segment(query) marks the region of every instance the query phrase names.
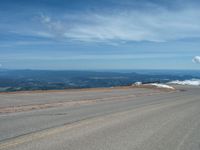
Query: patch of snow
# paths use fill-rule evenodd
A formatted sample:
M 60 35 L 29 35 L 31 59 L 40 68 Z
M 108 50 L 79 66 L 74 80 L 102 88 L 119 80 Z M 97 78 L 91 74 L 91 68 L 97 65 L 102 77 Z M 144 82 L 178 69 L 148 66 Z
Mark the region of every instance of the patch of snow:
M 151 84 L 149 84 L 155 86 L 159 88 L 163 88 L 172 89 L 174 90 L 175 88 L 171 86 L 163 84 L 153 83 Z
M 142 85 L 142 82 L 136 82 L 132 85 L 138 85 L 136 86 Z
M 200 86 L 200 79 L 194 79 L 190 80 L 185 80 L 183 81 L 177 80 L 169 82 L 171 84 L 185 85 L 189 85 Z

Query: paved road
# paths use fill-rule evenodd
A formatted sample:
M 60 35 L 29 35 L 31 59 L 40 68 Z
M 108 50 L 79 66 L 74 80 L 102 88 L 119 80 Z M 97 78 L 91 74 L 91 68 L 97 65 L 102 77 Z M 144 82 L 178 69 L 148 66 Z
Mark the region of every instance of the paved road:
M 17 150 L 96 150 L 162 150 L 200 150 L 200 88 L 187 86 L 187 87 L 177 86 L 178 91 L 163 91 L 151 89 L 120 88 L 116 89 L 104 89 L 84 91 L 69 91 L 46 93 L 30 93 L 8 94 L 0 95 L 0 145 L 0 149 Z M 4 113 L 1 110 L 10 109 L 12 107 L 17 111 Z M 30 105 L 38 106 L 31 109 L 22 109 Z M 50 107 L 43 107 L 50 103 Z

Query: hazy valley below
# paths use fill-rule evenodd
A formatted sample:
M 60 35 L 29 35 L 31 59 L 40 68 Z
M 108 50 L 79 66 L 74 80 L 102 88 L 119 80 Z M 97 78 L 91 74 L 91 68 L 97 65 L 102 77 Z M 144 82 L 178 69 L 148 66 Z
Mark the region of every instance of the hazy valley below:
M 102 87 L 126 86 L 131 85 L 136 82 L 149 83 L 165 83 L 176 80 L 180 80 L 180 81 L 200 78 L 200 74 L 196 71 L 191 71 L 159 70 L 161 71 L 155 70 L 146 70 L 124 71 L 66 71 L 62 71 L 40 70 L 3 70 L 3 68 L 0 72 L 0 91 L 3 92 L 17 91 L 44 90 L 67 89 L 93 88 Z

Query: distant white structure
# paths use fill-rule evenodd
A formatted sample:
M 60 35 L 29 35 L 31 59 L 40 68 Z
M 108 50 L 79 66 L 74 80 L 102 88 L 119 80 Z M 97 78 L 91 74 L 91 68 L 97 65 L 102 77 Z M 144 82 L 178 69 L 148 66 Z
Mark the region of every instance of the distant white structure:
M 200 56 L 195 56 L 192 60 L 194 63 L 198 63 L 199 65 L 200 61 Z

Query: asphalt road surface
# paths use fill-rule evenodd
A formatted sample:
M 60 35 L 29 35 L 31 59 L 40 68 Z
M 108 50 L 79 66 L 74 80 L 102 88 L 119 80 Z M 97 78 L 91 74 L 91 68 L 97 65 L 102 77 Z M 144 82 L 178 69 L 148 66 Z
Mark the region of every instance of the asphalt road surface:
M 0 149 L 13 150 L 200 150 L 200 88 L 191 86 L 176 86 L 176 91 L 153 89 L 133 88 L 129 87 L 119 88 L 76 90 L 38 92 L 22 92 L 10 94 L 6 93 L 0 94 Z

